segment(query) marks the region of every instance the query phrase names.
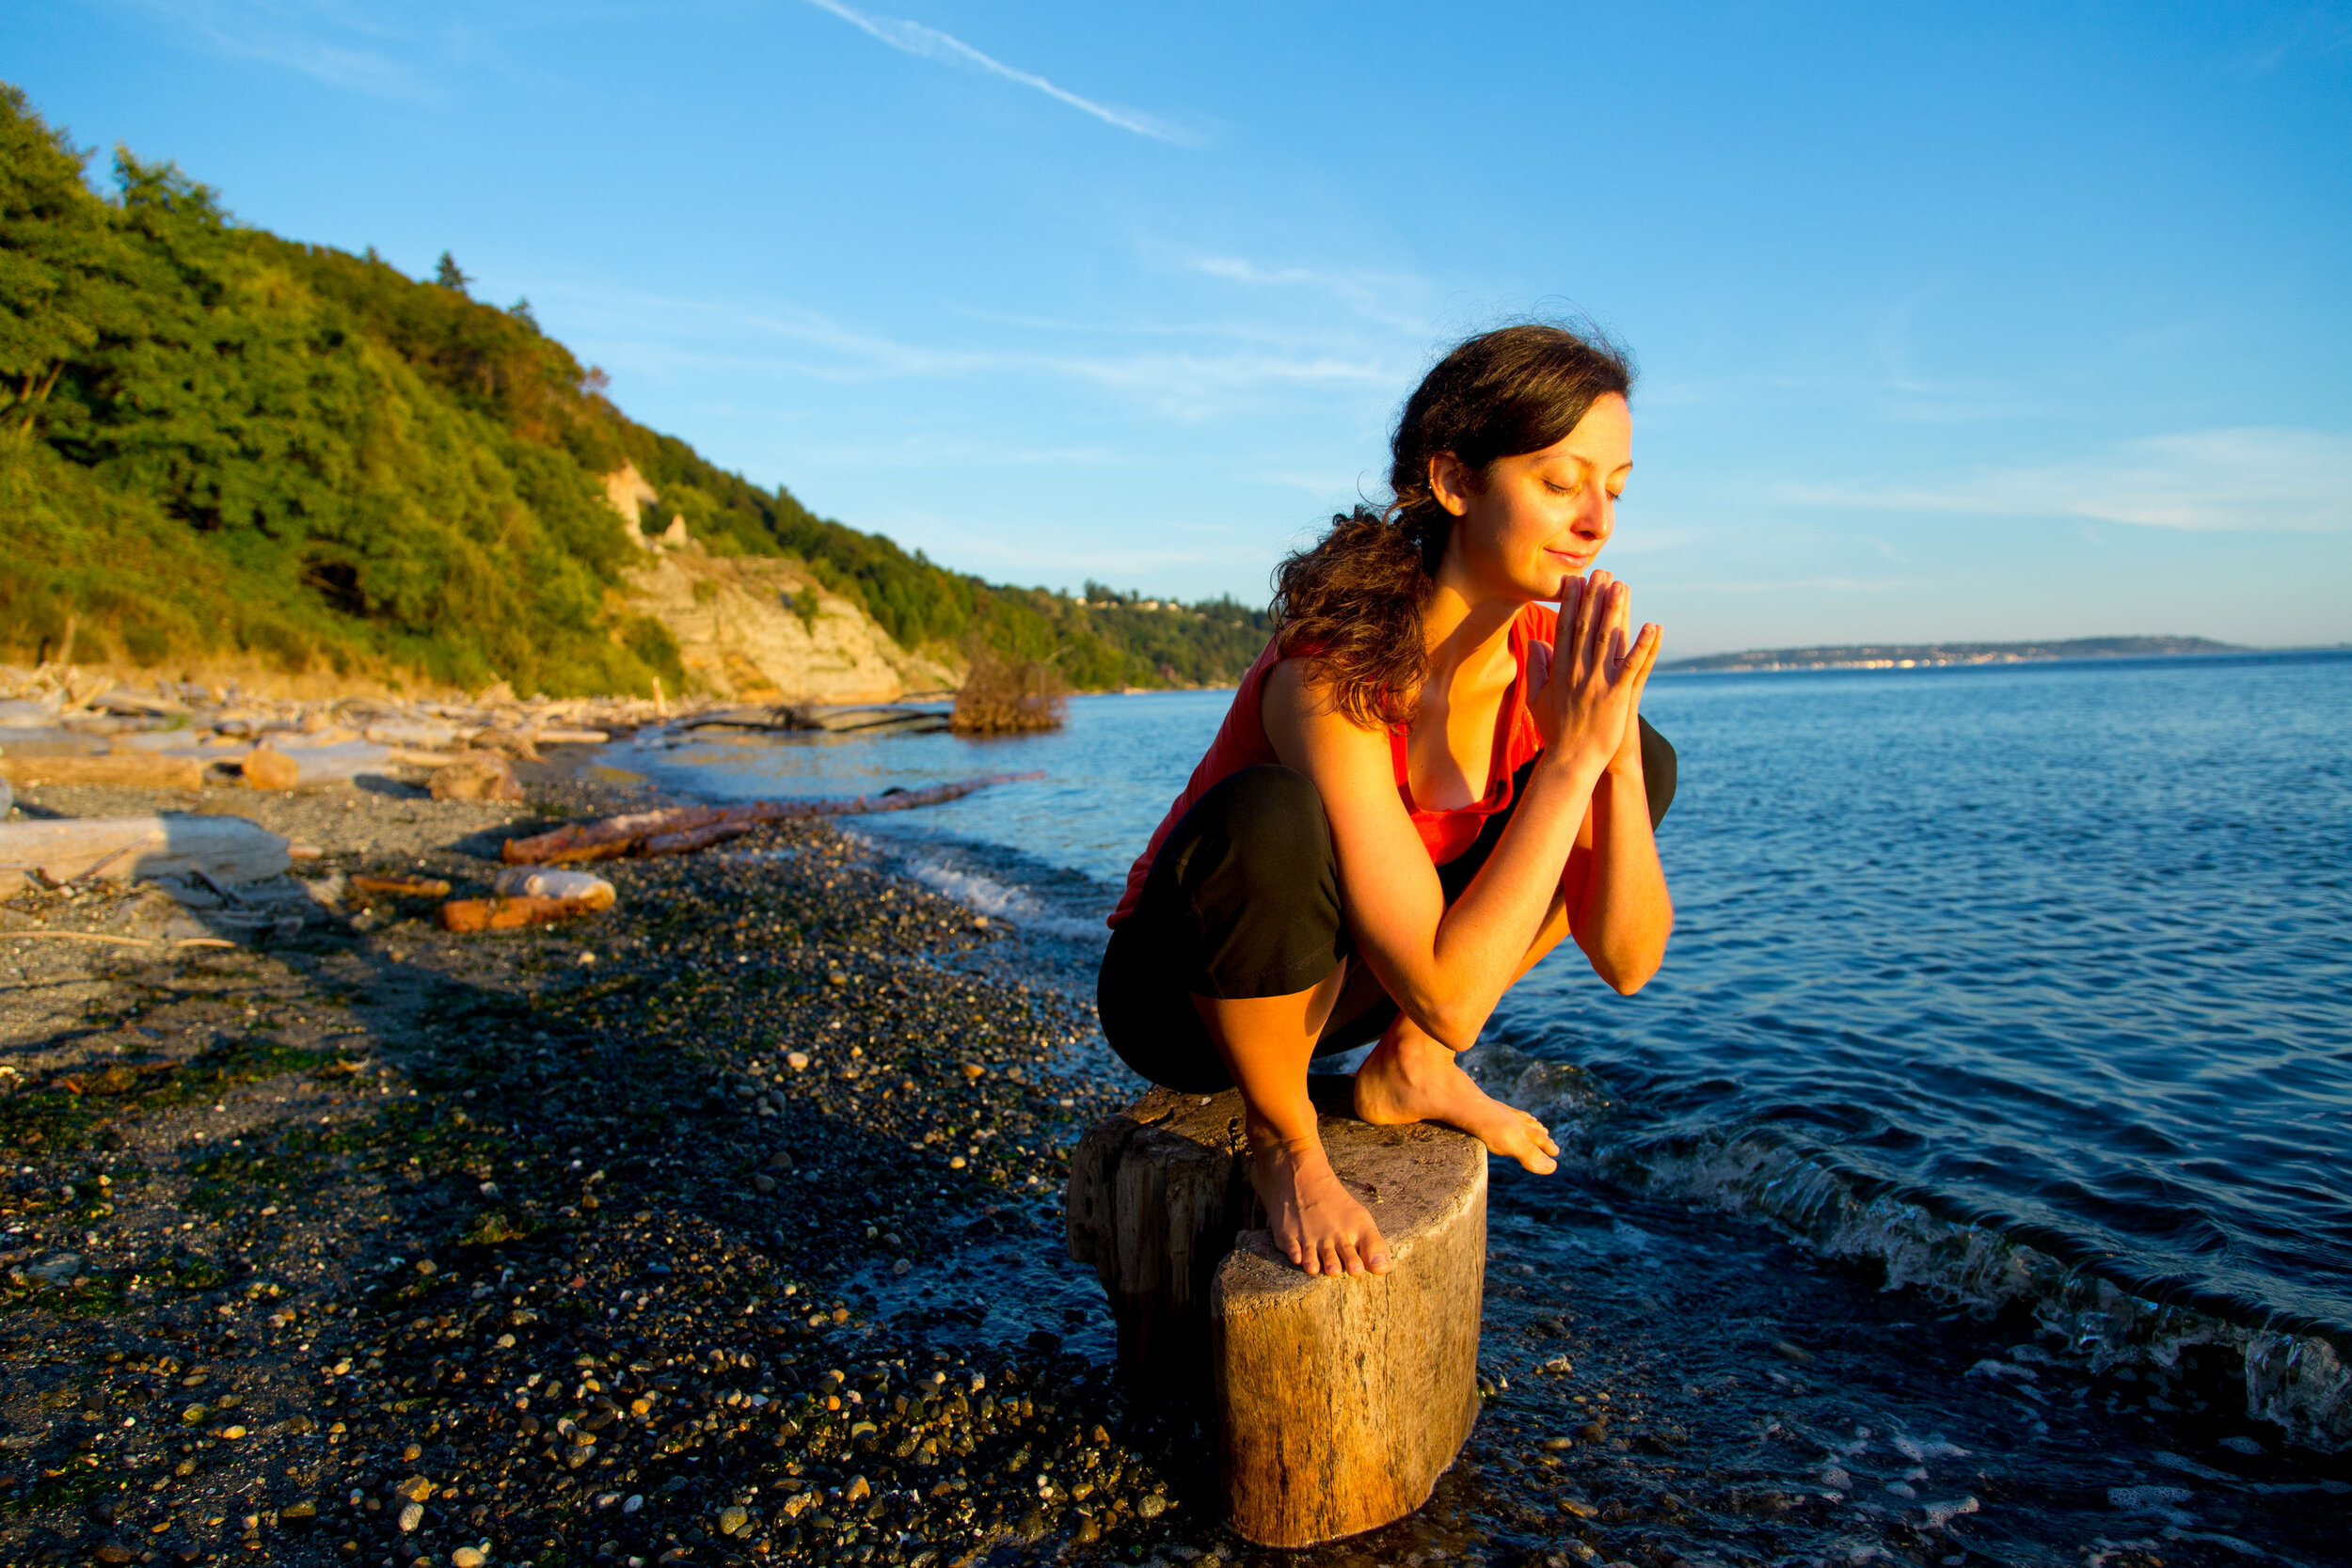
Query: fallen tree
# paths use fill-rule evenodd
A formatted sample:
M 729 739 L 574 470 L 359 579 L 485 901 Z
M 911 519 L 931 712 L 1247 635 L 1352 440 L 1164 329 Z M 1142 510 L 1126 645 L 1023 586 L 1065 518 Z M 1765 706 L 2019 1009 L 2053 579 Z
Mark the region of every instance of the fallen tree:
M 754 801 L 737 805 L 670 808 L 569 825 L 527 838 L 510 839 L 501 848 L 501 859 L 509 863 L 564 863 L 631 857 L 641 858 L 691 851 L 745 834 L 763 823 L 787 819 L 865 815 L 925 807 L 951 801 L 993 784 L 1041 778 L 1042 772 L 986 775 L 914 790 L 892 789 L 877 795 L 844 799 Z

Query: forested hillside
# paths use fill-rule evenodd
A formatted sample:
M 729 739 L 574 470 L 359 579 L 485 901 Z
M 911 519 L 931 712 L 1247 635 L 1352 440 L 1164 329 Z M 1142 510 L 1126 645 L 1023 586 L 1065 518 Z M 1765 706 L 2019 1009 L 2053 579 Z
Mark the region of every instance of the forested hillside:
M 958 574 L 708 464 L 687 442 L 645 429 L 612 406 L 601 376 L 540 330 L 524 302 L 503 309 L 474 300 L 453 261 L 421 283 L 375 258 L 299 244 L 233 222 L 215 193 L 167 165 L 117 153 L 111 198 L 89 187 L 86 158 L 3 85 L 0 88 L 0 656 L 147 665 L 214 658 L 476 687 L 497 680 L 554 695 L 680 687 L 677 645 L 659 620 L 631 612 L 626 586 L 636 554 L 605 499 L 603 476 L 631 463 L 659 494 L 644 511 L 655 529 L 677 515 L 708 552 L 795 557 L 908 648 L 987 645 L 1017 657 L 1052 658 L 1079 689 L 1232 680 L 1263 643 L 1263 613 L 1229 602 L 1144 610 L 1131 596 L 1092 604 Z

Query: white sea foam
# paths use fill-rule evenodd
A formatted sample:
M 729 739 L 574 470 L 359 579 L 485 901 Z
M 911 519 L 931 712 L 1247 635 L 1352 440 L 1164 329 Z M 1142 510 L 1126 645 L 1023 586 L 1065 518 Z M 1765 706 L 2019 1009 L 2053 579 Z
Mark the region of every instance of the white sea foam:
M 2246 1413 L 2281 1428 L 2296 1442 L 2325 1450 L 2352 1449 L 2352 1370 L 2331 1340 L 2318 1335 L 2233 1321 L 2198 1308 L 2153 1300 L 1986 1224 L 1940 1216 L 1922 1202 L 1842 1171 L 1827 1155 L 1772 1133 L 1732 1130 L 1665 1139 L 1638 1127 L 1620 1130 L 1608 1115 L 1612 1103 L 1590 1073 L 1565 1064 L 1539 1062 L 1503 1045 L 1486 1044 L 1465 1055 L 1464 1065 L 1490 1093 L 1547 1121 L 1565 1151 L 1592 1174 L 1633 1191 L 1761 1220 L 1820 1252 L 1883 1269 L 1886 1289 L 1915 1287 L 1936 1297 L 1987 1311 L 2022 1305 L 2098 1371 L 2146 1363 L 2169 1368 L 2192 1346 L 2233 1350 L 2243 1357 Z M 1993 1362 L 1970 1369 L 1973 1374 L 2025 1380 Z
M 1087 919 L 1051 909 L 1031 891 L 912 843 L 896 839 L 876 845 L 898 856 L 903 872 L 915 880 L 993 920 L 1003 920 L 1025 932 L 1099 942 L 1107 931 L 1100 918 Z

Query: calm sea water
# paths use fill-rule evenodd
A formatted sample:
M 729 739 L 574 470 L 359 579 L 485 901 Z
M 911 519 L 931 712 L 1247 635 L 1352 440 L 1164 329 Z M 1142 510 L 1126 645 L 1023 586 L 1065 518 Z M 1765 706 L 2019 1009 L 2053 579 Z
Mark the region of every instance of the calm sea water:
M 1830 1254 L 1864 1259 L 1947 1298 L 2023 1302 L 2104 1354 L 2129 1355 L 2129 1341 L 2233 1342 L 2248 1355 L 2249 1406 L 2309 1441 L 2334 1447 L 2352 1433 L 2339 1350 L 2352 1332 L 2352 656 L 2308 654 L 2074 663 L 1964 670 L 1659 677 L 1645 710 L 1680 751 L 1680 793 L 1660 836 L 1678 914 L 1664 971 L 1639 997 L 1614 997 L 1565 950 L 1507 997 L 1478 1056 L 1483 1080 L 1550 1117 L 1593 1170 L 1641 1198 L 1752 1215 Z M 858 792 L 1033 768 L 1047 774 L 933 811 L 860 822 L 920 876 L 1057 946 L 1067 983 L 1083 987 L 1123 873 L 1222 719 L 1229 692 L 1079 698 L 1060 734 L 990 743 L 928 736 L 655 740 L 635 747 L 627 765 L 710 798 Z

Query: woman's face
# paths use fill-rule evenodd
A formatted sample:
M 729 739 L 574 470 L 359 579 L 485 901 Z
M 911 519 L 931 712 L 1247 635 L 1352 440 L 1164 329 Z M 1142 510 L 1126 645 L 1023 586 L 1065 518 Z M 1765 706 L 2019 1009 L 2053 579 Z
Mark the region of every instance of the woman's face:
M 1449 453 L 1432 460 L 1432 486 L 1439 502 L 1457 518 L 1444 568 L 1463 573 L 1462 588 L 1473 598 L 1557 599 L 1566 578 L 1586 573 L 1613 531 L 1613 508 L 1630 472 L 1630 417 L 1626 399 L 1612 393 L 1597 400 L 1567 436 L 1549 449 L 1502 458 L 1492 464 L 1482 487 L 1475 474 Z

